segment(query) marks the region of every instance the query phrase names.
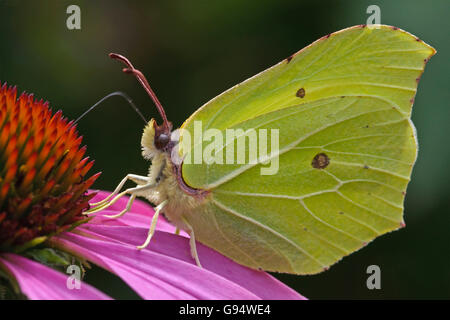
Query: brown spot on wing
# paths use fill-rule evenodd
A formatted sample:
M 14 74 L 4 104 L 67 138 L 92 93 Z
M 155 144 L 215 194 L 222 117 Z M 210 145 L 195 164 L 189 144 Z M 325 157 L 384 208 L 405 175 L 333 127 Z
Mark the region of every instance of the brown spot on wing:
M 305 90 L 304 88 L 300 88 L 296 93 L 296 96 L 300 98 L 304 98 L 304 97 L 306 93 L 305 94 Z
M 318 153 L 313 159 L 311 164 L 313 168 L 319 169 L 323 169 L 327 167 L 328 166 L 330 162 L 330 158 L 324 153 Z

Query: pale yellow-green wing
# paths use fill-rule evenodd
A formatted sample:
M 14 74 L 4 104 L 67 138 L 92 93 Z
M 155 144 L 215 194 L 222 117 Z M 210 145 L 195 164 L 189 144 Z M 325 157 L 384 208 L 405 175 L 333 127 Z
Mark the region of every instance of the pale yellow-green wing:
M 271 157 L 272 165 L 279 156 L 278 171 L 272 175 L 261 175 L 261 168 L 270 166 L 258 158 L 255 163 L 230 164 L 212 163 L 182 163 L 183 180 L 191 187 L 211 191 L 207 203 L 195 212 L 190 212 L 186 218 L 194 228 L 197 239 L 244 265 L 265 270 L 302 274 L 317 273 L 384 233 L 399 228 L 403 223 L 403 200 L 417 152 L 414 128 L 410 120 L 411 109 L 418 82 L 426 62 L 436 51 L 410 34 L 392 27 L 379 26 L 379 28 L 355 27 L 346 29 L 323 38 L 269 69 L 221 94 L 202 107 L 187 120 L 182 128 L 193 137 L 195 121 L 202 124 L 202 132 L 212 128 L 226 136 L 226 129 L 240 129 L 244 132 L 279 129 L 279 149 Z M 182 133 L 182 156 L 191 158 L 196 143 L 186 144 Z M 226 157 L 227 146 L 236 142 L 224 141 L 222 147 L 214 149 L 213 155 Z M 203 151 L 211 146 L 211 140 L 201 143 Z M 245 151 L 248 159 L 250 151 L 248 147 Z

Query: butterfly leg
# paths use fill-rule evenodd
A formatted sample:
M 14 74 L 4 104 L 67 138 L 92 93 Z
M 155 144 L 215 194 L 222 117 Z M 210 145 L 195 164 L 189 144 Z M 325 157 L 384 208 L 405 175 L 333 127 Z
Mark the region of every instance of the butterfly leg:
M 153 236 L 155 231 L 156 225 L 159 215 L 159 214 L 168 202 L 168 200 L 166 200 L 161 203 L 155 208 L 155 212 L 152 219 L 149 231 L 148 232 L 147 238 L 143 244 L 139 246 L 136 247 L 139 249 L 143 249 L 148 246 Z
M 196 246 L 195 234 L 193 229 L 191 225 L 189 224 L 185 218 L 182 218 L 183 222 L 186 226 L 188 228 L 188 232 L 190 236 L 190 243 L 191 255 L 194 259 L 198 267 L 202 268 L 202 266 L 199 259 Z
M 132 174 L 128 174 L 128 175 L 124 177 L 113 192 L 107 197 L 101 201 L 96 203 L 92 203 L 93 206 L 98 206 L 104 204 L 110 200 L 113 197 L 118 194 L 127 180 L 130 180 L 134 182 L 139 185 L 147 184 L 149 182 L 149 178 L 145 176 L 143 176 Z
M 122 216 L 131 209 L 132 204 L 136 197 L 136 195 L 134 194 L 132 194 L 128 201 L 126 208 L 119 213 L 115 215 L 104 215 L 105 217 L 114 219 Z
M 139 186 L 132 188 L 127 189 L 116 196 L 113 199 L 103 203 L 88 210 L 83 213 L 83 214 L 87 215 L 95 213 L 105 209 L 111 206 L 112 205 L 123 196 L 127 194 L 131 194 L 132 196 L 127 204 L 127 208 L 118 215 L 120 216 L 122 215 L 131 208 L 131 205 L 135 198 L 138 193 L 145 190 L 150 189 L 156 186 L 156 183 L 147 183 L 149 184 Z

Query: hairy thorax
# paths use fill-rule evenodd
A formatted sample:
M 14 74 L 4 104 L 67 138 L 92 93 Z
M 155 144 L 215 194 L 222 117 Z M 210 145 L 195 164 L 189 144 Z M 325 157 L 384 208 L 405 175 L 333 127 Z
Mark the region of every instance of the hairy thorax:
M 154 178 L 157 182 L 155 188 L 143 195 L 151 202 L 157 205 L 168 199 L 168 202 L 163 211 L 168 220 L 180 229 L 186 229 L 181 218 L 195 213 L 196 211 L 201 212 L 200 207 L 206 203 L 206 197 L 204 196 L 200 197 L 188 194 L 181 188 L 177 179 L 176 172 L 173 164 L 170 159 L 170 156 L 166 153 L 158 153 L 153 159 L 149 171 L 149 177 Z
M 141 191 L 138 195 L 144 197 L 156 206 L 167 200 L 167 205 L 165 205 L 163 212 L 167 219 L 177 227 L 181 229 L 186 229 L 183 223 L 183 217 L 187 217 L 196 212 L 201 212 L 200 207 L 206 204 L 207 194 L 198 195 L 194 193 L 190 194 L 182 187 L 190 188 L 184 185 L 182 178 L 177 176 L 180 168 L 177 169 L 171 159 L 171 149 L 165 150 L 158 149 L 155 145 L 155 132 L 158 128 L 153 118 L 148 124 L 145 129 L 141 140 L 143 157 L 151 161 L 152 163 L 149 169 L 148 180 L 155 182 L 155 187 L 148 190 Z

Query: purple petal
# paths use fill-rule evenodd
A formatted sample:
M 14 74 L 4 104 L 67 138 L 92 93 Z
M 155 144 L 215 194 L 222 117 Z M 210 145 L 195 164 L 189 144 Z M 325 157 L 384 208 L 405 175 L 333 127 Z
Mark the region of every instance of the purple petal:
M 95 215 L 95 218 L 90 221 L 89 224 L 101 225 L 118 226 L 130 226 L 144 228 L 149 228 L 154 212 L 153 210 L 145 215 L 137 213 L 132 212 L 128 212 L 123 216 L 114 220 L 103 215 L 114 215 L 119 213 L 121 211 L 113 211 L 108 209 L 100 212 Z M 175 231 L 175 227 L 164 219 L 158 219 L 156 229 L 172 233 L 176 232 Z
M 81 283 L 80 289 L 68 289 L 67 282 L 69 275 L 65 275 L 41 264 L 18 255 L 5 253 L 0 256 L 0 262 L 8 269 L 18 282 L 21 290 L 29 299 L 40 300 L 70 300 L 81 299 L 85 300 L 104 299 L 109 299 L 111 298 L 86 283 Z
M 86 224 L 76 230 L 89 236 L 85 237 L 77 234 L 68 233 L 52 239 L 55 243 L 78 253 L 102 267 L 118 275 L 145 299 L 305 299 L 303 297 L 265 272 L 256 271 L 242 266 L 223 256 L 211 249 L 200 244 L 197 247 L 203 268 L 197 267 L 190 255 L 189 242 L 187 238 L 160 231 L 156 232 L 149 247 L 144 250 L 137 250 L 135 246 L 142 243 L 145 239 L 148 229 L 128 226 L 106 226 Z

